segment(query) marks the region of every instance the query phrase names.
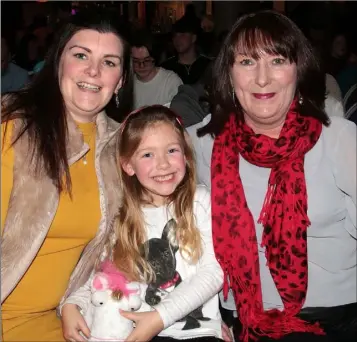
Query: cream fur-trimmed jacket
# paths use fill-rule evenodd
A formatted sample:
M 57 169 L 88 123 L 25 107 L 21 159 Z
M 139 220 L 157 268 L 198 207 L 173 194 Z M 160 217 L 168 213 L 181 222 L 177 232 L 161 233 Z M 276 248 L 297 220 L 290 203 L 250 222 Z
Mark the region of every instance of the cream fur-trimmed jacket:
M 28 139 L 25 133 L 14 146 L 14 168 L 13 185 L 7 214 L 1 239 L 1 304 L 6 299 L 16 286 L 31 264 L 45 239 L 56 213 L 59 202 L 59 195 L 51 180 L 45 175 L 36 177 L 33 172 L 34 164 L 29 162 Z M 71 276 L 67 290 L 62 301 L 72 292 L 84 284 L 89 277 L 94 266 L 95 261 L 103 251 L 103 245 L 110 230 L 110 224 L 118 210 L 121 199 L 121 195 L 117 167 L 117 138 L 120 125 L 103 112 L 98 114 L 96 121 L 97 130 L 95 164 L 100 196 L 101 218 L 96 236 L 85 248 L 77 265 Z M 89 147 L 84 141 L 81 133 L 73 120 L 69 116 L 68 121 L 68 142 L 66 146 L 69 166 L 78 160 L 88 151 Z M 14 119 L 13 135 L 17 133 L 21 127 L 22 123 L 21 119 Z

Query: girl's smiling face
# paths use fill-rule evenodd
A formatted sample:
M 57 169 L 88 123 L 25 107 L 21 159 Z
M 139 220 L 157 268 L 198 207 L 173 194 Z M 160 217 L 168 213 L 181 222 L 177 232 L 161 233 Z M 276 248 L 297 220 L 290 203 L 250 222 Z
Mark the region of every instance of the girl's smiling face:
M 138 180 L 146 191 L 148 195 L 146 199 L 153 199 L 153 205 L 160 206 L 166 203 L 168 196 L 172 195 L 185 176 L 186 172 L 186 159 L 184 153 L 182 144 L 179 136 L 171 125 L 164 123 L 157 123 L 145 130 L 137 150 L 127 163 L 122 163 L 123 170 L 130 176 L 136 176 Z

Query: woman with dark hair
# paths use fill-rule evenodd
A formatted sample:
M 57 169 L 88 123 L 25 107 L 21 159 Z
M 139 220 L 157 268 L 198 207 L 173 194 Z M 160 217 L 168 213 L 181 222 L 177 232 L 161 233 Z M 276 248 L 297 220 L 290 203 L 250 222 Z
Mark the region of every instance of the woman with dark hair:
M 211 178 L 205 181 L 211 186 L 212 199 L 213 236 L 216 256 L 225 272 L 224 299 L 231 288 L 230 302 L 222 301 L 222 305 L 230 309 L 235 305 L 238 318 L 234 325 L 236 341 L 353 341 L 357 331 L 356 309 L 356 125 L 342 118 L 328 117 L 324 111 L 325 77 L 314 57 L 311 46 L 296 25 L 283 15 L 269 10 L 241 17 L 230 31 L 216 60 L 213 70 L 213 92 L 215 106 L 211 118 L 189 130 L 196 148 L 199 180 L 205 179 L 211 173 Z
M 124 117 L 131 108 L 132 81 L 131 76 L 130 48 L 125 37 L 126 32 L 112 23 L 111 18 L 97 10 L 96 13 L 84 12 L 72 17 L 55 40 L 43 68 L 28 87 L 20 91 L 6 94 L 2 99 L 2 170 L 1 290 L 3 341 L 58 341 L 63 340 L 60 320 L 56 316 L 55 310 L 68 285 L 72 290 L 81 286 L 88 276 L 108 230 L 109 224 L 115 215 L 120 202 L 120 191 L 116 155 L 118 123 L 110 118 Z

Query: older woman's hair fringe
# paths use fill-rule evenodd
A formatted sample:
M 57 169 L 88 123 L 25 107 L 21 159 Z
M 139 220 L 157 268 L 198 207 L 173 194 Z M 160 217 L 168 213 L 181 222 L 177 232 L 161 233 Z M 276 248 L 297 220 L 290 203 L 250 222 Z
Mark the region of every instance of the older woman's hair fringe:
M 196 263 L 201 255 L 202 250 L 200 233 L 196 226 L 193 209 L 196 186 L 196 172 L 193 149 L 188 136 L 174 112 L 164 106 L 156 105 L 143 108 L 130 115 L 124 122 L 119 143 L 119 159 L 121 164 L 128 161 L 138 148 L 145 130 L 158 124 L 168 124 L 176 131 L 180 138 L 186 160 L 186 173 L 182 181 L 167 201 L 167 205 L 172 204 L 177 225 L 176 237 L 179 244 L 180 251 L 184 258 L 192 263 Z M 141 206 L 148 203 L 144 199 L 144 190 L 134 174 L 131 178 L 124 171 L 120 164 L 119 171 L 123 195 L 123 200 L 115 226 L 116 241 L 113 256 L 116 265 L 130 280 L 137 280 L 144 279 L 148 282 L 156 277 L 147 261 L 146 251 L 141 247 L 146 240 L 145 224 Z

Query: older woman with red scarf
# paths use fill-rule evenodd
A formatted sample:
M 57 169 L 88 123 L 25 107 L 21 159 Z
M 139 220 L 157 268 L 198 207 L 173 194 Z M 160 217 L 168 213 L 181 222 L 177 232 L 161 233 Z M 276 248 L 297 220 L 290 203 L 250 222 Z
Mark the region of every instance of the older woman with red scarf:
M 357 330 L 356 275 L 356 125 L 342 118 L 327 116 L 324 110 L 325 80 L 308 42 L 300 30 L 286 16 L 270 11 L 265 11 L 240 17 L 229 33 L 215 62 L 213 73 L 213 91 L 214 111 L 203 122 L 188 129 L 196 149 L 199 179 L 212 188 L 212 203 L 213 233 L 216 255 L 225 274 L 224 298 L 231 289 L 238 316 L 234 326 L 236 340 L 243 341 L 351 341 L 355 339 Z

